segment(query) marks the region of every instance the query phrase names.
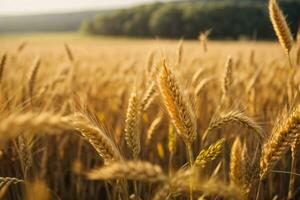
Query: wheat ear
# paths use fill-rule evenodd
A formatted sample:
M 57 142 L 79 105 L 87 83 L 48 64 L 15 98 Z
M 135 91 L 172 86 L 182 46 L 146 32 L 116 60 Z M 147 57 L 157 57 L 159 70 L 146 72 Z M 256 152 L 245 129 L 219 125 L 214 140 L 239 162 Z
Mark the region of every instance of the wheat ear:
M 233 183 L 239 186 L 244 184 L 245 165 L 244 161 L 243 163 L 243 158 L 242 153 L 243 151 L 241 142 L 239 138 L 237 138 L 234 142 L 231 149 L 230 166 L 230 178 Z
M 126 119 L 125 136 L 125 140 L 127 145 L 133 153 L 133 158 L 137 159 L 140 152 L 140 133 L 138 129 L 139 117 L 140 117 L 139 106 L 138 98 L 135 89 L 131 93 L 127 110 Z
M 210 145 L 208 149 L 201 150 L 197 157 L 196 158 L 195 162 L 195 166 L 204 167 L 205 167 L 207 163 L 214 160 L 220 153 L 225 142 L 225 139 L 220 139 L 215 143 L 211 145 Z
M 27 45 L 27 42 L 26 41 L 22 41 L 18 46 L 17 48 L 17 52 L 20 53 L 22 52 Z
M 3 54 L 0 61 L 0 84 L 2 82 L 3 76 L 5 69 L 6 62 L 7 56 L 6 54 Z
M 164 60 L 162 64 L 162 68 L 160 73 L 158 77 L 158 83 L 160 92 L 165 106 L 172 122 L 177 130 L 178 134 L 183 138 L 186 143 L 191 144 L 195 140 L 196 136 L 196 121 L 194 116 L 191 111 L 191 107 L 189 105 L 184 99 L 177 82 L 172 72 L 168 69 Z
M 292 47 L 293 39 L 291 32 L 288 26 L 285 18 L 283 14 L 276 1 L 277 0 L 269 0 L 269 13 L 270 19 L 272 23 L 273 27 L 278 39 L 280 44 L 284 50 L 286 54 L 290 54 L 289 53 Z
M 176 66 L 179 66 L 181 64 L 183 55 L 183 39 L 180 39 L 177 49 L 177 53 L 176 58 L 177 56 Z
M 161 111 L 158 115 L 153 121 L 148 129 L 146 137 L 146 143 L 149 144 L 150 144 L 150 143 L 152 139 L 154 134 L 155 134 L 159 127 L 163 119 L 163 118 Z
M 25 137 L 21 135 L 17 138 L 18 140 L 18 151 L 22 166 L 23 173 L 24 175 L 24 179 L 27 180 L 27 176 L 28 170 L 32 165 L 32 154 L 31 152 L 33 144 L 33 136 L 29 136 Z
M 90 120 L 86 119 L 86 117 L 80 114 L 67 118 L 72 128 L 80 132 L 84 138 L 86 138 L 88 141 L 93 147 L 97 152 L 100 157 L 104 160 L 106 164 L 114 161 L 121 160 L 123 159 L 119 151 L 111 139 L 97 126 L 93 124 Z
M 72 52 L 71 49 L 67 43 L 64 44 L 64 45 L 66 53 L 67 53 L 67 56 L 70 62 L 73 63 L 74 61 L 74 57 Z
M 262 151 L 262 155 L 260 163 L 260 178 L 262 179 L 266 177 L 270 171 L 286 152 L 293 143 L 298 136 L 299 138 L 300 126 L 300 106 L 296 106 L 298 107 L 283 121 L 279 124 L 278 129 L 277 127 L 273 130 L 270 138 L 264 146 Z
M 35 62 L 29 75 L 28 89 L 30 98 L 32 98 L 34 93 L 34 88 L 36 81 L 37 75 L 40 65 L 40 60 L 38 57 L 35 61 Z
M 230 87 L 231 87 L 233 81 L 232 74 L 232 60 L 231 56 L 228 56 L 227 61 L 225 67 L 225 72 L 223 80 L 222 89 L 222 98 L 221 102 L 223 102 L 228 95 Z
M 155 88 L 156 85 L 154 81 L 152 81 L 142 98 L 140 106 L 141 111 L 143 112 L 147 110 L 152 102 L 156 91 Z

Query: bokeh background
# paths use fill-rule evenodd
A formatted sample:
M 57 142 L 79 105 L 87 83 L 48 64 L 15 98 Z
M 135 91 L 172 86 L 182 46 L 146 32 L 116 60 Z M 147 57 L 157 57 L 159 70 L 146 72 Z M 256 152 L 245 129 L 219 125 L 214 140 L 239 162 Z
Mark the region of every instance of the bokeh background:
M 0 0 L 0 34 L 44 32 L 78 32 L 93 35 L 110 35 L 138 37 L 189 38 L 197 38 L 199 32 L 208 29 L 212 29 L 210 37 L 214 39 L 256 39 L 261 40 L 270 39 L 274 39 L 274 34 L 268 17 L 267 0 L 205 0 L 173 1 L 163 0 L 159 1 L 151 0 L 124 0 L 102 1 L 89 0 L 85 1 L 73 0 L 62 1 L 56 0 Z M 292 32 L 296 33 L 297 28 L 300 17 L 300 0 L 282 0 L 278 2 L 283 11 L 287 16 Z

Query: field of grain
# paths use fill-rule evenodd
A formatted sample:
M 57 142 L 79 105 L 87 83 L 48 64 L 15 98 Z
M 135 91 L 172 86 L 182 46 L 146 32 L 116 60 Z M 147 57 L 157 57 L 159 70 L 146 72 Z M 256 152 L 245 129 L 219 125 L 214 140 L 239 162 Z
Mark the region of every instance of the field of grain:
M 73 199 L 143 200 L 184 199 L 298 199 L 300 195 L 299 179 L 300 107 L 299 101 L 300 77 L 300 36 L 298 31 L 298 40 L 294 42 L 281 12 L 274 0 L 269 5 L 271 21 L 279 42 L 238 41 L 208 41 L 208 32 L 200 34 L 199 41 L 193 40 L 135 39 L 84 36 L 67 34 L 14 35 L 0 37 L 0 199 L 24 199 L 28 200 Z
M 299 60 L 297 61 L 296 50 L 291 53 L 292 69 L 289 65 L 288 59 L 278 44 L 274 42 L 208 42 L 206 53 L 199 41 L 153 40 L 110 38 L 92 38 L 73 35 L 31 35 L 21 37 L 16 36 L 2 37 L 0 51 L 2 57 L 1 72 L 1 118 L 0 122 L 1 158 L 0 172 L 1 180 L 1 198 L 6 199 L 184 199 L 213 199 L 217 197 L 225 199 L 256 199 L 264 199 L 292 197 L 299 194 L 297 167 L 297 140 L 290 133 L 297 134 L 299 123 Z M 191 171 L 190 164 L 194 165 Z

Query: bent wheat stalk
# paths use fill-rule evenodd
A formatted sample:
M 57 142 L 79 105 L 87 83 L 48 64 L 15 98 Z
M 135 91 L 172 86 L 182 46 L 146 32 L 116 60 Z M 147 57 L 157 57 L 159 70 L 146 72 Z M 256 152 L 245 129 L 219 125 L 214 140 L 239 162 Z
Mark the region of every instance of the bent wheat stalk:
M 97 152 L 100 157 L 104 160 L 106 164 L 115 161 L 121 160 L 123 159 L 119 151 L 111 139 L 98 127 L 92 123 L 82 115 L 78 114 L 80 115 L 76 115 L 73 117 L 69 117 L 68 120 L 69 121 L 72 128 L 80 132 L 84 138 L 86 138 L 93 147 Z
M 0 191 L 3 187 L 13 184 L 24 183 L 24 180 L 12 177 L 0 177 Z
M 16 136 L 21 135 L 26 129 L 26 133 L 47 133 L 51 134 L 64 131 L 65 130 L 69 130 L 72 128 L 71 126 L 64 117 L 47 112 L 44 112 L 40 114 L 31 112 L 21 114 L 19 113 L 12 114 L 5 118 L 1 120 L 0 125 L 0 141 L 16 137 Z
M 262 142 L 264 138 L 264 135 L 262 130 L 260 126 L 252 119 L 241 112 L 239 111 L 229 111 L 231 112 L 221 114 L 220 116 L 210 122 L 209 127 L 208 127 L 203 135 L 203 139 L 205 140 L 208 136 L 211 133 L 216 129 L 218 129 L 223 127 L 226 125 L 236 124 L 241 125 L 241 126 L 254 132 L 259 141 Z
M 166 176 L 164 174 L 162 170 L 158 165 L 154 165 L 148 162 L 144 161 L 127 161 L 123 162 L 118 162 L 112 163 L 101 168 L 93 170 L 92 171 L 87 173 L 87 177 L 90 179 L 95 180 L 101 180 L 118 179 L 122 179 L 124 178 L 128 180 L 143 181 L 154 182 L 158 182 L 166 180 Z

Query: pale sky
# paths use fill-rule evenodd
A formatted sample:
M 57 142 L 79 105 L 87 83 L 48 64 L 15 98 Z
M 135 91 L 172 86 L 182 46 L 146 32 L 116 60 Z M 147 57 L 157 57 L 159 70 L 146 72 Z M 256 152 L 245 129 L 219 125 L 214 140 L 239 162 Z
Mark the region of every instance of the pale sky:
M 0 0 L 0 15 L 14 15 L 33 14 L 57 12 L 78 11 L 82 10 L 95 9 L 107 9 L 125 7 L 146 3 L 159 1 L 157 0 Z M 161 1 L 168 1 L 166 0 L 158 0 Z

